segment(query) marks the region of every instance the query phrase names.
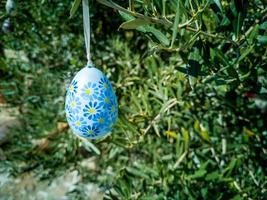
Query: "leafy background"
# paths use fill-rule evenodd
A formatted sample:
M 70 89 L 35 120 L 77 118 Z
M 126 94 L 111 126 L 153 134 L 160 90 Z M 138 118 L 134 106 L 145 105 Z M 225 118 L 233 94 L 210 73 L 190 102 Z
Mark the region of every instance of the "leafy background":
M 7 199 L 180 199 L 264 199 L 266 195 L 267 95 L 266 63 L 267 29 L 267 18 L 266 1 L 218 0 L 142 0 L 116 1 L 100 0 L 90 1 L 91 9 L 92 45 L 93 61 L 110 79 L 116 91 L 119 103 L 119 119 L 112 134 L 106 138 L 96 141 L 82 141 L 73 135 L 66 123 L 64 112 L 64 99 L 67 87 L 72 78 L 84 65 L 86 61 L 84 45 L 80 1 L 66 2 L 61 0 L 23 1 L 0 1 L 0 21 L 2 25 L 0 45 L 0 114 L 6 118 L 10 115 L 17 121 L 1 140 L 0 147 L 0 199 Z M 6 9 L 7 2 L 15 2 L 12 6 Z M 0 126 L 9 125 L 4 120 Z

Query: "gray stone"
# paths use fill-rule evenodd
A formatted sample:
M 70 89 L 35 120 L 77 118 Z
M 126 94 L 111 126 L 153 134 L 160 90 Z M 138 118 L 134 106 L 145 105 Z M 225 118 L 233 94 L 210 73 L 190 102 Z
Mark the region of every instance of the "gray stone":
M 16 116 L 18 113 L 18 108 L 9 108 L 6 106 L 1 106 L 0 104 L 0 144 L 1 144 L 6 140 L 7 136 L 11 133 L 10 130 L 12 128 L 19 125 L 19 122 Z

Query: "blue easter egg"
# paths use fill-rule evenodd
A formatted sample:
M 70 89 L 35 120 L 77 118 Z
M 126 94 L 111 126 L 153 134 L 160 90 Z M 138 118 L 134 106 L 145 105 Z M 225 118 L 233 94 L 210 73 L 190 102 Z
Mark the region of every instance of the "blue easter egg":
M 65 105 L 65 109 L 67 120 L 70 126 L 74 133 L 81 137 L 86 138 L 93 139 L 101 137 L 106 135 L 111 132 L 112 128 L 117 120 L 118 114 L 118 106 L 116 96 L 110 83 L 110 82 L 104 75 L 101 71 L 93 67 L 87 66 L 78 72 L 72 81 L 69 87 L 67 92 Z

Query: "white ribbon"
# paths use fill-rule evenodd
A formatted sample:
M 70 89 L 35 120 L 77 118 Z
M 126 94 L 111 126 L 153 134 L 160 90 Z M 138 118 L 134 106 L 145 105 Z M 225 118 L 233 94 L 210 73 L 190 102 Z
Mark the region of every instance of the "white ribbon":
M 85 42 L 87 58 L 88 62 L 87 64 L 91 66 L 92 64 L 90 50 L 90 16 L 89 5 L 88 0 L 83 0 L 82 5 L 83 3 L 83 18 L 84 34 Z

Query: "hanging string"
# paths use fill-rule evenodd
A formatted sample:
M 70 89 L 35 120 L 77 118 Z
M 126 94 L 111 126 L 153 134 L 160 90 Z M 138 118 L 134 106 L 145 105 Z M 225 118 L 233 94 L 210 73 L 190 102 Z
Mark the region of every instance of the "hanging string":
M 89 5 L 88 0 L 83 0 L 82 4 L 83 6 L 83 18 L 84 34 L 85 42 L 87 58 L 88 62 L 87 65 L 91 66 L 92 64 L 90 50 L 90 16 Z

